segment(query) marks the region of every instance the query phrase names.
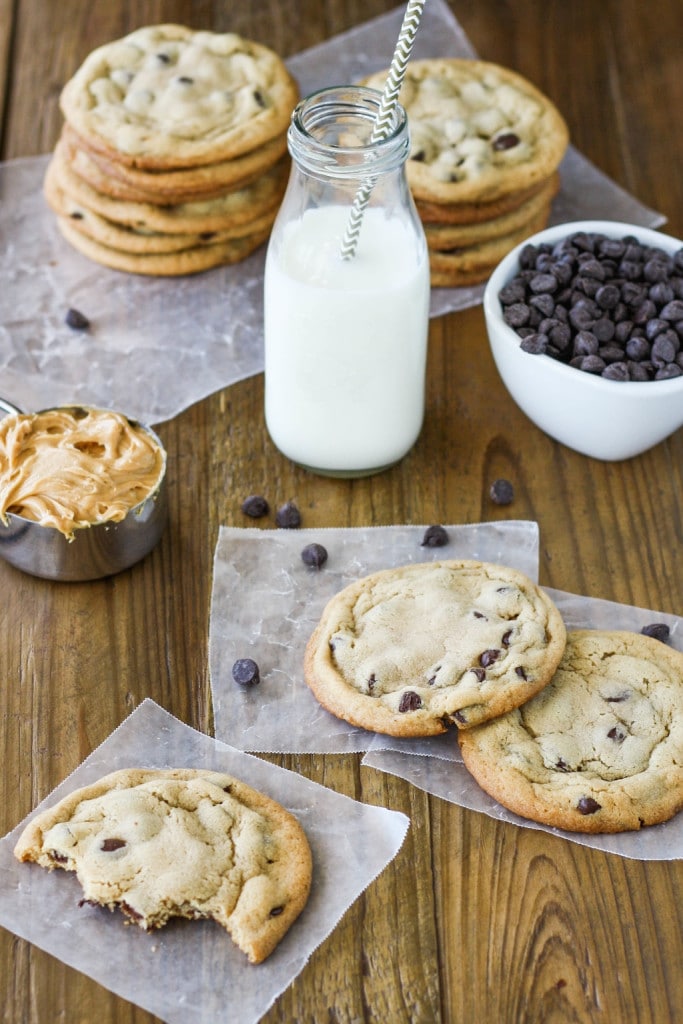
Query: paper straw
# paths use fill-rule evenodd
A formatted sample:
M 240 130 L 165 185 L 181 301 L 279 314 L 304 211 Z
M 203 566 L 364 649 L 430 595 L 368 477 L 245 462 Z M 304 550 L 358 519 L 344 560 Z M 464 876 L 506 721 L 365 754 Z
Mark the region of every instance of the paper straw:
M 371 137 L 371 144 L 387 137 L 390 131 L 393 116 L 401 87 L 426 0 L 409 0 L 399 34 L 396 47 L 380 102 Z M 341 249 L 342 259 L 347 260 L 354 256 L 357 245 L 364 212 L 378 176 L 370 177 L 359 189 L 355 197 Z

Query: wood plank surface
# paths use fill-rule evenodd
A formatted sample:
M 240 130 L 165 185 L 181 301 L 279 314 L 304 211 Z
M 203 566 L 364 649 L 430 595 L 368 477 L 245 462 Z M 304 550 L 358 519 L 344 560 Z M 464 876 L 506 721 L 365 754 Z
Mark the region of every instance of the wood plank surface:
M 679 614 L 683 609 L 682 555 L 683 431 L 636 460 L 611 464 L 590 460 L 552 441 L 527 421 L 500 383 L 487 345 L 482 310 L 478 307 L 430 322 L 427 416 L 421 438 L 403 463 L 376 477 L 354 481 L 322 479 L 302 471 L 279 454 L 265 433 L 262 374 L 217 392 L 158 429 L 169 453 L 170 526 L 158 548 L 145 561 L 118 576 L 93 584 L 46 584 L 0 563 L 0 836 L 6 833 L 78 765 L 147 695 L 198 730 L 213 730 L 207 652 L 212 561 L 219 525 L 244 525 L 240 501 L 251 492 L 296 499 L 307 526 L 489 521 L 511 517 L 537 520 L 541 533 L 541 583 L 561 589 Z M 400 854 L 357 902 L 264 1019 L 269 1024 L 518 1024 L 672 1024 L 683 1019 L 683 867 L 680 862 L 640 862 L 596 852 L 534 830 L 514 828 L 429 796 L 399 779 L 360 766 L 356 756 L 299 755 L 269 758 L 343 794 L 405 812 L 413 823 Z M 681 19 L 679 0 L 647 5 L 634 0 L 532 0 L 519 4 L 487 0 L 452 0 L 452 8 L 480 55 L 521 71 L 554 99 L 569 123 L 573 143 L 617 183 L 668 217 L 671 234 L 683 235 Z M 266 0 L 222 5 L 188 0 L 14 0 L 0 0 L 1 157 L 6 160 L 48 152 L 60 132 L 59 89 L 91 49 L 142 24 L 171 21 L 250 35 L 288 56 L 396 6 L 389 0 Z M 0 1020 L 12 1024 L 152 1024 L 156 1019 L 3 929 L 0 933 Z M 487 496 L 490 482 L 501 475 L 515 483 L 515 504 L 500 509 Z

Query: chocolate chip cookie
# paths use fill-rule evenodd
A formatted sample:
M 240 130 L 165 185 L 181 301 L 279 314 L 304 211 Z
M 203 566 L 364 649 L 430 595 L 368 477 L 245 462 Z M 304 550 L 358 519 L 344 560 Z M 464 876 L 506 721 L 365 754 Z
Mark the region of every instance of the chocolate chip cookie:
M 286 933 L 307 902 L 312 872 L 311 852 L 305 835 L 297 820 L 279 804 L 228 774 L 190 769 L 126 769 L 109 774 L 96 783 L 76 791 L 32 819 L 15 845 L 15 856 L 21 861 L 33 861 L 51 870 L 56 867 L 75 872 L 83 889 L 83 902 L 122 910 L 128 919 L 146 930 L 162 927 L 171 917 L 210 918 L 222 925 L 253 964 L 265 960 Z
M 522 76 L 508 68 L 484 61 L 453 58 L 410 61 L 399 97 L 408 114 L 411 136 L 411 151 L 407 166 L 408 181 L 416 199 L 442 203 L 489 202 L 500 197 L 517 193 L 549 178 L 556 171 L 568 144 L 568 132 L 565 121 L 551 100 Z M 366 84 L 381 89 L 386 78 L 386 71 L 366 79 Z
M 136 167 L 159 170 L 214 163 L 250 152 L 286 131 L 291 112 L 298 99 L 298 88 L 280 57 L 269 48 L 233 33 L 215 33 L 173 24 L 145 26 L 120 39 L 105 44 L 91 52 L 61 92 L 60 105 L 66 121 L 96 150 Z
M 552 682 L 524 706 L 458 736 L 464 763 L 483 789 L 510 810 L 529 819 L 574 832 L 608 833 L 632 830 L 668 820 L 683 807 L 683 654 L 655 639 L 631 632 L 581 630 L 568 633 L 565 653 Z
M 353 725 L 396 736 L 426 736 L 442 733 L 452 726 L 465 729 L 499 715 L 529 699 L 549 682 L 563 653 L 566 633 L 559 611 L 545 593 L 525 575 L 507 567 L 476 561 L 439 561 L 379 571 L 348 586 L 329 601 L 305 652 L 305 680 L 323 707 Z

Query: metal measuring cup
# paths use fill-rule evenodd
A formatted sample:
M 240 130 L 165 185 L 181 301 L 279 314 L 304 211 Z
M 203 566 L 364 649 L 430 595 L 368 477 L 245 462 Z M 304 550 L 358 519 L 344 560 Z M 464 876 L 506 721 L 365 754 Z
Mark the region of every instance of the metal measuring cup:
M 58 581 L 88 581 L 115 574 L 133 565 L 147 555 L 159 542 L 168 518 L 165 449 L 155 432 L 150 428 L 130 420 L 149 434 L 163 454 L 163 469 L 155 489 L 118 522 L 104 522 L 77 529 L 73 540 L 69 540 L 56 528 L 42 525 L 23 516 L 9 512 L 6 526 L 0 520 L 0 557 L 22 571 L 35 576 Z M 0 418 L 8 415 L 21 414 L 21 410 L 0 397 Z M 76 409 L 81 407 L 75 404 L 53 408 Z

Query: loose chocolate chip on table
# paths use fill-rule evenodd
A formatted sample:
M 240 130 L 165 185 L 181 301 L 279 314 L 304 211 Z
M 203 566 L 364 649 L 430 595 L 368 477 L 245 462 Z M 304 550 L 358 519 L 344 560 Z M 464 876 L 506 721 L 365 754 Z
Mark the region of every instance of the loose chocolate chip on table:
M 427 528 L 423 536 L 420 546 L 435 547 L 439 547 L 447 545 L 449 540 L 447 532 L 443 526 L 439 525 L 432 525 Z
M 70 308 L 67 312 L 65 319 L 66 324 L 73 329 L 78 330 L 86 330 L 90 325 L 90 321 L 83 313 L 76 309 Z
M 404 713 L 417 710 L 422 707 L 422 702 L 420 696 L 413 691 L 407 691 L 402 694 L 399 706 L 399 712 Z
M 666 643 L 670 637 L 670 629 L 668 625 L 664 623 L 651 623 L 642 628 L 641 633 Z
M 252 518 L 260 518 L 269 514 L 269 505 L 266 499 L 259 495 L 249 495 L 244 501 L 241 506 L 242 512 Z
M 301 526 L 301 515 L 297 506 L 293 501 L 288 501 L 277 510 L 276 515 L 276 526 L 288 529 L 295 529 Z
M 260 682 L 260 674 L 258 665 L 253 659 L 247 658 L 243 658 L 235 661 L 232 667 L 232 672 L 233 680 L 240 685 L 245 687 L 255 685 Z
M 514 489 L 512 483 L 508 480 L 504 478 L 499 478 L 492 483 L 489 491 L 491 500 L 496 504 L 501 505 L 508 505 L 514 500 Z
M 319 568 L 327 561 L 328 553 L 325 547 L 318 543 L 311 543 L 303 548 L 301 552 L 301 557 L 303 562 L 310 567 Z

